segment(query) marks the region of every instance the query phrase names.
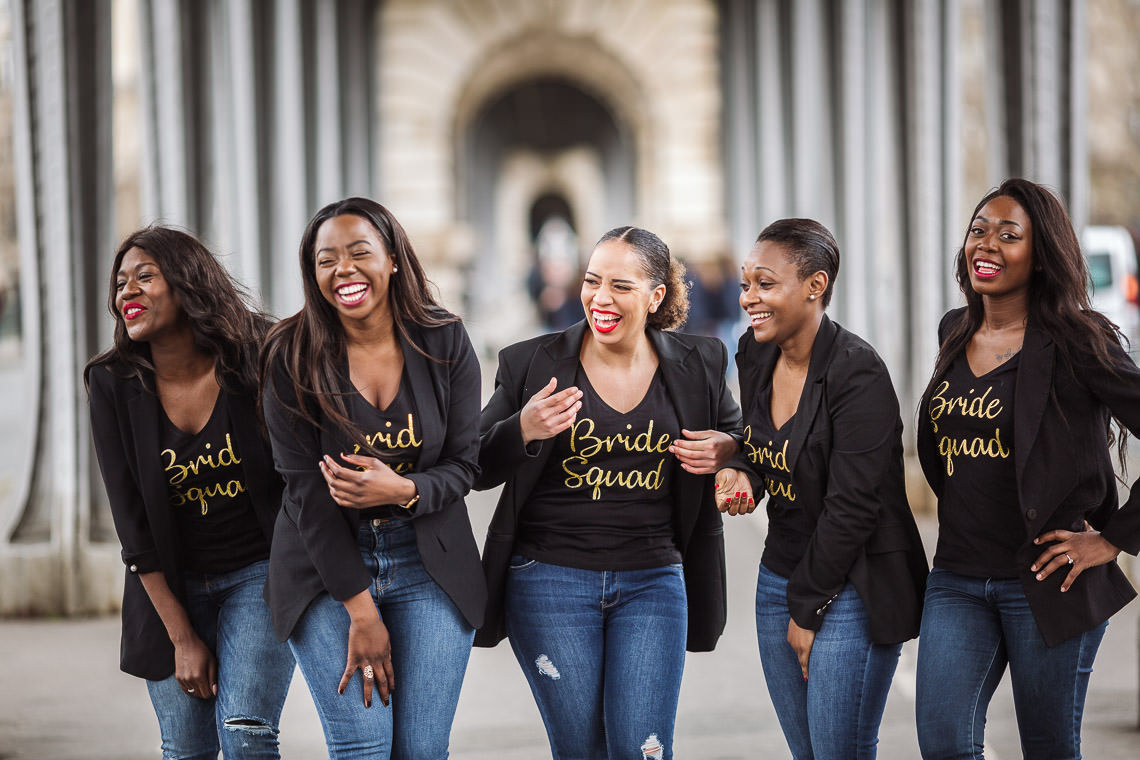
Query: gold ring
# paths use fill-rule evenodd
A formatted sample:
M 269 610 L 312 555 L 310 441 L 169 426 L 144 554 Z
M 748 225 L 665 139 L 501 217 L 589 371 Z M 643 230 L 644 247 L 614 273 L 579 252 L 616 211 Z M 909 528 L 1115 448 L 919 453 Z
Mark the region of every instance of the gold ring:
M 367 680 L 370 680 L 374 678 L 374 671 L 372 665 L 366 665 L 362 670 L 363 677 Z

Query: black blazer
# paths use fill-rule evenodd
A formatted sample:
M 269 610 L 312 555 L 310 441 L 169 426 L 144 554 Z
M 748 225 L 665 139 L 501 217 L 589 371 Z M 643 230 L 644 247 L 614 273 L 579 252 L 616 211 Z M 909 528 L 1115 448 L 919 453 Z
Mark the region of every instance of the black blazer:
M 494 646 L 505 637 L 504 607 L 505 585 L 519 515 L 553 450 L 553 440 L 532 442 L 529 452 L 523 444 L 519 416 L 524 403 L 555 376 L 560 390 L 573 384 L 586 327 L 584 320 L 559 333 L 537 337 L 508 347 L 500 352 L 494 393 L 484 408 L 480 420 L 481 441 L 479 461 L 482 472 L 474 487 L 483 490 L 506 482 L 489 528 L 482 559 L 489 592 L 486 621 L 475 637 L 476 646 Z M 712 476 L 691 475 L 674 463 L 673 514 L 674 537 L 682 556 L 688 600 L 688 650 L 711 651 L 723 630 L 726 617 L 725 562 L 722 523 L 713 498 Z M 690 430 L 718 429 L 741 439 L 740 409 L 725 385 L 727 351 L 718 339 L 650 329 L 647 333 L 657 353 L 663 379 L 683 428 Z
M 896 643 L 917 637 L 928 566 L 918 530 L 906 496 L 899 404 L 885 365 L 871 346 L 824 315 L 812 347 L 809 370 L 790 432 L 787 460 L 798 503 L 816 523 L 804 555 L 789 578 L 787 596 L 791 617 L 803 628 L 819 631 L 827 606 L 850 580 L 868 612 L 872 640 L 878 643 Z M 754 406 L 761 387 L 768 383 L 780 353 L 778 346 L 756 342 L 750 329 L 741 336 L 737 356 L 742 402 L 747 410 Z M 754 494 L 765 494 L 763 480 L 742 455 L 732 463 L 750 472 Z
M 426 358 L 401 337 L 405 368 L 421 425 L 423 445 L 415 471 L 405 476 L 415 482 L 420 498 L 409 516 L 414 526 L 420 558 L 427 571 L 474 628 L 481 624 L 486 594 L 479 563 L 479 555 L 464 500 L 478 471 L 478 418 L 481 383 L 478 363 L 463 324 L 456 322 L 432 329 L 411 323 L 404 324 L 415 342 L 434 359 Z M 361 511 L 334 503 L 317 463 L 325 453 L 337 460 L 339 452 L 352 451 L 352 442 L 344 439 L 331 424 L 318 428 L 292 415 L 285 407 L 298 405 L 283 364 L 278 362 L 263 393 L 263 409 L 277 468 L 286 481 L 284 503 L 276 524 L 265 593 L 278 637 L 286 640 L 309 603 L 325 590 L 341 602 L 369 587 L 372 581 L 355 542 Z M 346 362 L 342 370 L 342 391 L 353 393 Z
M 99 364 L 89 371 L 91 425 L 95 448 L 126 567 L 123 601 L 120 667 L 125 672 L 151 680 L 162 680 L 174 673 L 174 647 L 137 574 L 162 570 L 169 587 L 182 603 L 186 603 L 176 525 L 171 510 L 159 443 L 161 411 L 157 396 L 134 377 L 125 377 L 127 370 Z M 256 412 L 256 397 L 252 394 L 228 394 L 228 407 L 232 430 L 242 461 L 243 476 L 259 525 L 269 543 L 281 501 L 282 482 L 274 469 L 268 444 Z
M 1025 531 L 1015 557 L 1021 583 L 1046 644 L 1051 646 L 1098 626 L 1137 595 L 1116 561 L 1085 570 L 1065 594 L 1058 591 L 1067 571 L 1057 571 L 1039 583 L 1029 568 L 1045 547 L 1031 543 L 1038 534 L 1055 529 L 1081 531 L 1086 520 L 1113 545 L 1133 555 L 1140 549 L 1140 480 L 1134 483 L 1128 501 L 1120 508 L 1107 437 L 1110 413 L 1120 419 L 1135 436 L 1140 430 L 1140 371 L 1122 348 L 1113 343 L 1112 351 L 1117 375 L 1105 370 L 1090 355 L 1074 357 L 1080 373 L 1061 358 L 1051 337 L 1030 320 L 1026 328 L 1014 392 L 1014 456 L 1019 504 Z M 941 496 L 944 473 L 933 431 L 926 416 L 930 397 L 925 393 L 919 408 L 918 452 L 925 476 L 936 495 Z M 953 321 L 964 317 L 964 307 L 945 314 L 939 328 L 940 343 Z

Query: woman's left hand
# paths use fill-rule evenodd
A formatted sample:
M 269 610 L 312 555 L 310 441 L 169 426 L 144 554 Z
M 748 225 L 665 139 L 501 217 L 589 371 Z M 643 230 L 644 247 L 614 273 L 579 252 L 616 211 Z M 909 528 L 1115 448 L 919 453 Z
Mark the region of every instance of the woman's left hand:
M 809 662 L 816 632 L 812 630 L 800 627 L 794 620 L 790 618 L 788 627 L 787 640 L 796 654 L 805 681 L 808 681 Z
M 1069 567 L 1068 573 L 1059 589 L 1063 592 L 1067 591 L 1079 575 L 1086 569 L 1108 563 L 1116 559 L 1121 550 L 1105 539 L 1086 522 L 1084 532 L 1075 532 L 1064 530 L 1055 530 L 1044 533 L 1034 540 L 1035 544 L 1053 543 L 1045 549 L 1030 568 L 1035 574 L 1038 581 L 1044 580 L 1055 571 Z
M 414 484 L 396 473 L 386 464 L 377 458 L 352 454 L 340 454 L 341 458 L 352 467 L 342 466 L 326 454 L 319 463 L 320 470 L 329 486 L 330 494 L 335 502 L 342 507 L 363 509 L 385 504 L 404 504 L 412 497 L 406 494 L 410 490 L 414 496 Z
M 738 450 L 737 441 L 726 433 L 715 430 L 692 431 L 681 430 L 683 438 L 676 438 L 670 446 L 669 451 L 676 456 L 686 471 L 695 474 L 712 474 L 722 467 Z

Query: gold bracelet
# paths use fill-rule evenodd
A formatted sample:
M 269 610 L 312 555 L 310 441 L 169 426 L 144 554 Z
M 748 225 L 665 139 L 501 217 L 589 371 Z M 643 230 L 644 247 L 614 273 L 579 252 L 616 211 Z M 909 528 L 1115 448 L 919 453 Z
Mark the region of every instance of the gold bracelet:
M 401 504 L 402 508 L 410 510 L 418 501 L 420 497 L 418 491 L 408 502 L 402 505 Z

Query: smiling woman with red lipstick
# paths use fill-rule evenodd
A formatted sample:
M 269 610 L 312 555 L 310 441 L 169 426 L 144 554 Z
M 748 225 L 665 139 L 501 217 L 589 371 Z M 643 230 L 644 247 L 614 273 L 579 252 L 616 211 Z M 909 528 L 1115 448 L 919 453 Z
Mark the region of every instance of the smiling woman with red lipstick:
M 123 603 L 122 670 L 146 679 L 148 691 L 159 721 L 164 757 L 225 758 L 278 758 L 278 722 L 295 663 L 289 651 L 273 634 L 262 591 L 267 573 L 271 533 L 283 490 L 256 412 L 256 356 L 269 321 L 253 308 L 219 262 L 191 235 L 158 225 L 133 233 L 120 245 L 112 269 L 109 308 L 115 318 L 114 345 L 88 362 L 84 375 L 89 388 L 92 434 L 127 570 Z
M 755 615 L 760 654 L 767 687 L 793 758 L 872 759 L 876 753 L 879 726 L 903 641 L 916 637 L 927 561 L 905 491 L 900 409 L 887 368 L 871 346 L 825 316 L 841 261 L 838 246 L 830 231 L 812 219 L 783 219 L 764 228 L 743 264 L 740 303 L 750 319 L 750 329 L 741 336 L 737 358 L 746 435 L 741 454 L 717 476 L 719 506 L 730 514 L 748 513 L 767 496 L 768 532 L 758 574 Z
M 475 629 L 482 621 L 486 596 L 478 553 L 464 499 L 477 473 L 480 376 L 478 363 L 462 322 L 431 299 L 430 284 L 403 228 L 385 207 L 365 198 L 351 198 L 322 207 L 308 224 L 299 247 L 305 306 L 273 328 L 262 356 L 263 408 L 277 466 L 286 479 L 285 497 L 273 542 L 266 593 L 278 635 L 288 640 L 318 708 L 330 755 L 339 758 L 444 758 Z
M 979 201 L 955 261 L 956 275 L 967 304 L 942 318 L 937 364 L 919 408 L 918 453 L 927 479 L 938 498 L 939 538 L 926 592 L 918 656 L 916 708 L 919 741 L 924 759 L 981 758 L 987 705 L 1008 666 L 1025 758 L 1079 758 L 1080 729 L 1089 676 L 1108 619 L 1136 594 L 1115 561 L 1120 551 L 1140 550 L 1140 482 L 1133 484 L 1128 501 L 1120 508 L 1110 452 L 1114 416 L 1122 448 L 1127 431 L 1140 431 L 1140 372 L 1122 348 L 1118 328 L 1090 307 L 1086 287 L 1088 276 L 1076 234 L 1061 202 L 1048 189 L 1024 179 L 1010 179 Z
M 479 489 L 506 483 L 491 524 L 483 558 L 490 594 L 486 625 L 477 634 L 476 645 L 493 646 L 507 635 L 537 701 L 555 758 L 671 758 L 674 724 L 685 652 L 712 650 L 725 625 L 724 551 L 720 517 L 712 497 L 712 473 L 737 451 L 741 415 L 725 384 L 727 352 L 718 339 L 667 332 L 684 321 L 688 306 L 683 270 L 657 235 L 636 227 L 620 227 L 602 236 L 589 259 L 580 294 L 587 319 L 559 333 L 524 341 L 501 351 L 494 394 L 482 412 Z

